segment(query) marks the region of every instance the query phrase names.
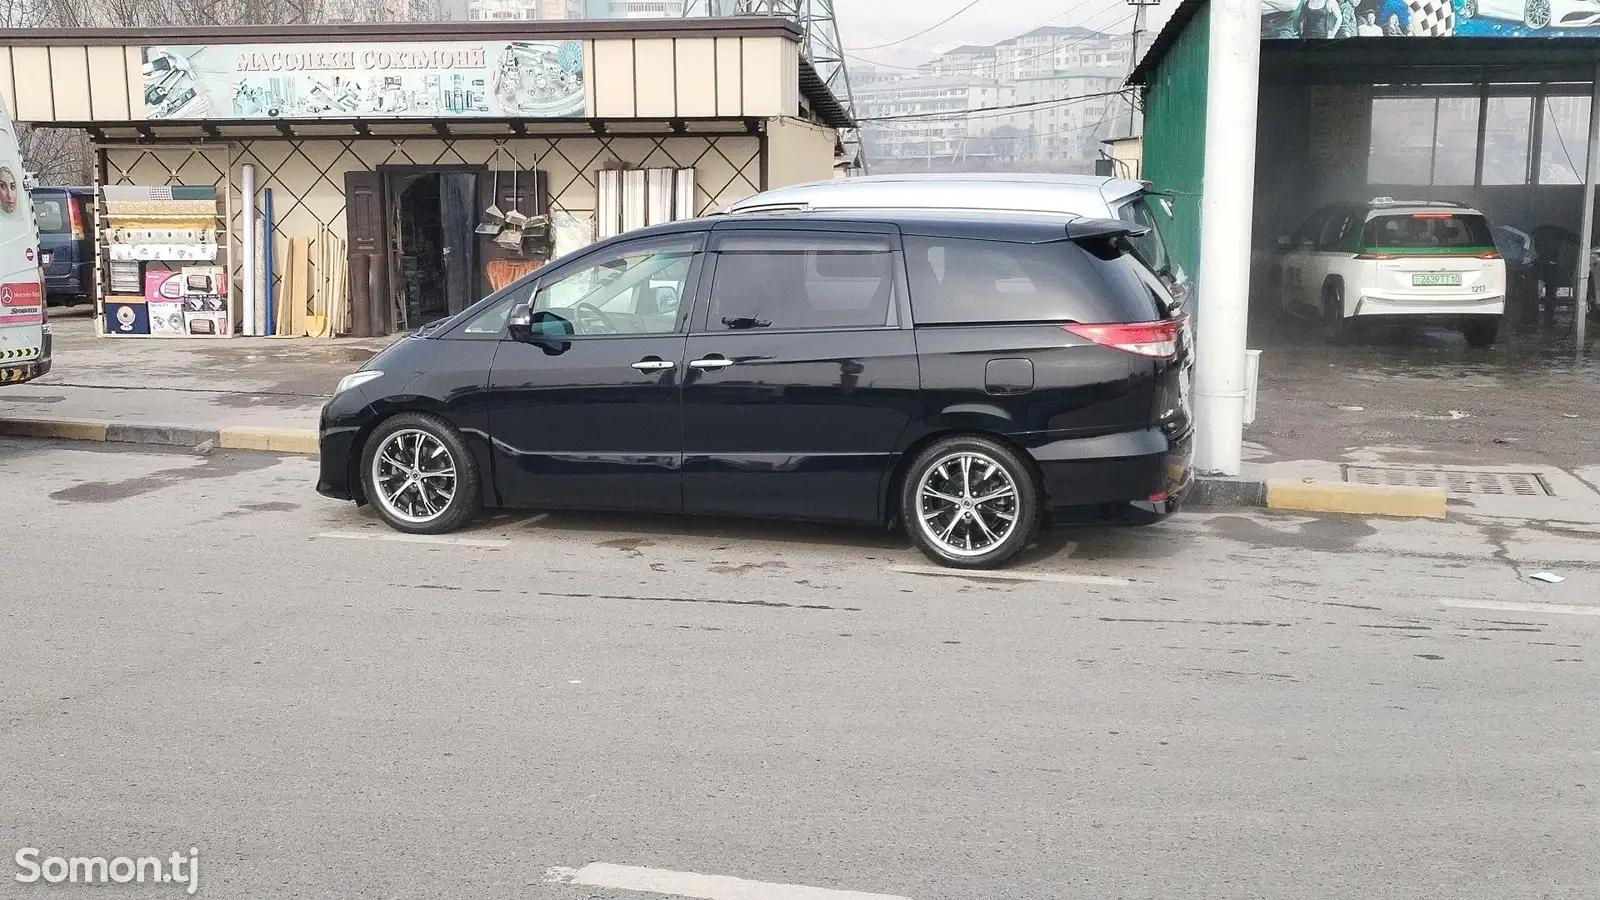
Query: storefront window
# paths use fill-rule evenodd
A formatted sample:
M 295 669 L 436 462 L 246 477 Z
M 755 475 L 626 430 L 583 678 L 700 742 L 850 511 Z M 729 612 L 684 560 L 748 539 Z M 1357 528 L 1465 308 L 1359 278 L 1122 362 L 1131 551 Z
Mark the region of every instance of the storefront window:
M 1371 184 L 1457 186 L 1474 184 L 1476 173 L 1479 97 L 1445 97 L 1441 98 L 1378 98 L 1373 101 L 1368 180 Z
M 1435 100 L 1422 98 L 1375 98 L 1373 103 L 1368 175 L 1369 183 L 1387 185 L 1424 185 L 1430 182 L 1431 154 Z
M 1495 186 L 1522 185 L 1527 184 L 1532 98 L 1525 96 L 1509 96 L 1488 98 L 1485 121 L 1482 184 Z
M 1545 99 L 1541 121 L 1541 143 L 1539 183 L 1553 185 L 1577 185 L 1584 183 L 1586 168 L 1588 123 L 1590 98 L 1579 96 L 1552 96 Z

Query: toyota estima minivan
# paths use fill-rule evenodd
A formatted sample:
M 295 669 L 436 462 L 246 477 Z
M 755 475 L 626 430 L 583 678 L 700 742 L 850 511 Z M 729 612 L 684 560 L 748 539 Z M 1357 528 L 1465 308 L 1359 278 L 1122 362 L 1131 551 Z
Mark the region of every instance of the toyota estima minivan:
M 1152 522 L 1174 510 L 1190 485 L 1189 351 L 1170 294 L 1131 247 L 1143 229 L 1122 220 L 866 211 L 716 217 L 657 226 L 612 238 L 533 273 L 459 314 L 395 343 L 342 382 L 322 412 L 319 492 L 371 505 L 401 532 L 438 533 L 461 526 L 482 507 L 677 512 L 902 526 L 928 557 L 958 568 L 997 566 L 1029 543 L 1041 521 L 1061 512 Z
M 51 356 L 51 338 L 45 322 L 45 302 L 42 273 L 38 256 L 39 239 L 30 198 L 24 187 L 22 161 L 9 111 L 0 99 L 0 384 L 15 384 L 30 381 L 49 372 Z
M 957 210 L 1029 213 L 1053 213 L 1077 217 L 1120 219 L 1144 230 L 1130 239 L 1147 263 L 1163 280 L 1179 305 L 1190 303 L 1191 285 L 1185 272 L 1172 260 L 1161 232 L 1161 222 L 1172 218 L 1170 202 L 1147 182 L 1101 176 L 1028 173 L 902 173 L 811 182 L 767 191 L 723 207 L 723 214 L 767 213 L 800 210 L 817 211 L 855 209 Z

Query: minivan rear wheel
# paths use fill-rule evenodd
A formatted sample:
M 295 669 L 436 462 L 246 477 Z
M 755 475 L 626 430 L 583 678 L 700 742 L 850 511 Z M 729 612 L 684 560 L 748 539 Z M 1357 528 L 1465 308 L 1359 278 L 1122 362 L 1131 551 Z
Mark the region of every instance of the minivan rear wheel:
M 1040 517 L 1039 491 L 1030 467 L 1013 450 L 991 439 L 964 435 L 938 441 L 920 453 L 909 468 L 901 490 L 901 520 L 910 538 L 926 556 L 942 565 L 976 569 L 996 567 L 1011 558 L 1034 538 Z

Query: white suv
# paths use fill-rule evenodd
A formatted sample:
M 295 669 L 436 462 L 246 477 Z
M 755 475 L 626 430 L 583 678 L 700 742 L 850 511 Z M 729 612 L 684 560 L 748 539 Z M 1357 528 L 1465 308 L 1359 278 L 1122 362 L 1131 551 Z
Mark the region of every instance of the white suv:
M 1322 319 L 1331 339 L 1341 338 L 1351 324 L 1379 319 L 1448 322 L 1461 327 L 1468 344 L 1477 348 L 1494 343 L 1505 304 L 1506 269 L 1484 215 L 1456 203 L 1407 202 L 1381 198 L 1366 204 L 1330 206 L 1315 213 L 1294 234 L 1278 240 L 1284 254 L 1274 269 L 1283 309 L 1292 314 Z

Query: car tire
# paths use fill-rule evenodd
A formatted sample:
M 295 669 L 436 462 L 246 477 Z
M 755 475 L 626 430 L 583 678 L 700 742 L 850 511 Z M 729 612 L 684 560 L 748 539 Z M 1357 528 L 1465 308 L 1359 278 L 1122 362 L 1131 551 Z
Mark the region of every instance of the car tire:
M 439 534 L 459 528 L 477 514 L 481 499 L 481 485 L 476 461 L 458 431 L 446 421 L 432 414 L 404 413 L 383 421 L 365 443 L 361 460 L 361 480 L 367 500 L 387 524 L 398 531 L 415 534 Z
M 981 569 L 997 567 L 1014 556 L 1035 538 L 1041 517 L 1040 489 L 1032 467 L 1010 448 L 994 440 L 974 435 L 945 438 L 927 447 L 911 462 L 901 486 L 900 516 L 903 527 L 917 548 L 937 564 L 958 568 Z
M 1344 296 L 1342 286 L 1335 284 L 1329 284 L 1324 287 L 1323 296 L 1323 305 L 1322 328 L 1324 338 L 1331 343 L 1341 343 L 1353 330 L 1350 321 L 1344 315 Z
M 1483 348 L 1493 345 L 1497 339 L 1500 319 L 1484 316 L 1470 319 L 1463 323 L 1463 334 L 1469 347 L 1476 348 Z

